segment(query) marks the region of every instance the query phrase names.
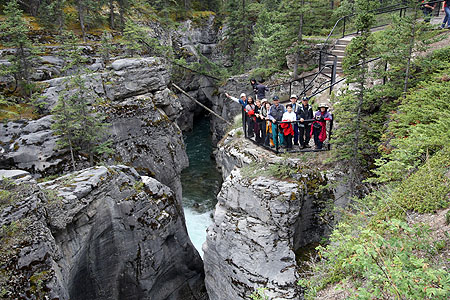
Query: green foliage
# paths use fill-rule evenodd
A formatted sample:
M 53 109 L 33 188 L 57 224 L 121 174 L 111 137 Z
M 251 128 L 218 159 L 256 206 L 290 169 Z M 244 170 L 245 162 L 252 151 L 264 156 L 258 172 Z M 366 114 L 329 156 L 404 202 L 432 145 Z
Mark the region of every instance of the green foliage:
M 43 0 L 39 8 L 38 18 L 41 24 L 50 29 L 60 32 L 63 28 L 65 24 L 67 16 L 64 10 L 67 4 L 67 0 Z
M 267 70 L 267 69 L 280 70 L 286 63 L 285 57 L 286 53 L 286 37 L 287 29 L 283 24 L 278 21 L 283 17 L 278 11 L 271 11 L 267 9 L 263 9 L 259 14 L 258 19 L 255 25 L 254 43 L 256 44 L 256 58 L 259 66 Z
M 370 218 L 366 213 L 363 212 L 348 216 L 346 222 L 341 222 L 330 237 L 330 243 L 327 247 L 318 246 L 322 261 L 314 267 L 315 278 L 303 278 L 299 283 L 307 289 L 305 299 L 314 299 L 316 292 L 329 284 L 351 280 L 353 286 L 350 290 L 346 288 L 350 295 L 349 299 L 447 299 L 450 294 L 450 275 L 444 268 L 432 266 L 428 250 L 435 246 L 429 236 L 429 229 L 424 225 L 412 226 L 401 220 L 393 219 L 374 225 L 370 225 Z
M 438 209 L 447 207 L 449 204 L 448 194 L 450 193 L 450 180 L 446 175 L 450 168 L 450 148 L 448 147 L 442 150 L 431 158 L 413 174 L 406 179 L 402 181 L 399 187 L 392 195 L 392 200 L 404 209 L 416 211 L 422 213 L 433 212 Z
M 109 63 L 111 54 L 115 49 L 116 51 L 116 47 L 113 43 L 113 39 L 112 36 L 109 32 L 105 31 L 104 30 L 101 37 L 100 52 L 105 64 Z
M 89 59 L 82 54 L 82 49 L 80 46 L 80 42 L 78 38 L 73 31 L 62 31 L 61 34 L 56 37 L 57 41 L 61 44 L 62 50 L 61 48 L 60 55 L 62 59 L 63 59 L 65 63 L 62 69 L 64 71 L 76 70 Z
M 255 291 L 250 295 L 250 299 L 255 300 L 269 300 L 269 297 L 265 294 L 265 290 L 266 292 L 267 288 L 257 288 L 256 291 Z
M 5 76 L 10 75 L 14 77 L 16 84 L 13 92 L 17 90 L 18 86 L 23 89 L 24 94 L 30 97 L 33 91 L 33 86 L 30 80 L 33 65 L 32 60 L 36 53 L 36 50 L 28 36 L 29 31 L 28 24 L 23 17 L 23 14 L 15 0 L 9 2 L 5 7 L 4 12 L 6 16 L 5 20 L 0 23 L 0 39 L 2 39 L 2 44 L 6 47 L 13 48 L 16 52 L 11 55 L 7 55 L 6 58 L 10 63 L 0 65 L 0 76 Z
M 383 157 L 377 161 L 378 168 L 375 172 L 378 177 L 378 182 L 384 182 L 392 180 L 399 180 L 405 177 L 419 165 L 424 161 L 427 152 L 431 154 L 449 145 L 450 137 L 450 133 L 448 129 L 450 125 L 449 103 L 447 100 L 450 95 L 450 81 L 442 81 L 442 77 L 438 77 L 431 80 L 421 83 L 405 98 L 403 102 L 398 108 L 398 112 L 393 114 L 385 138 L 390 142 L 384 147 Z
M 252 1 L 229 0 L 225 6 L 225 11 L 227 15 L 225 22 L 227 25 L 226 31 L 224 33 L 225 39 L 223 43 L 223 49 L 225 54 L 230 55 L 232 66 L 232 72 L 235 73 L 243 72 L 248 64 L 247 59 L 249 56 L 252 45 L 251 35 L 252 31 L 251 27 L 252 23 L 250 19 L 254 19 L 254 11 L 249 9 L 249 3 L 254 2 Z
M 153 55 L 165 57 L 171 57 L 171 53 L 172 51 L 171 47 L 160 44 L 159 40 L 155 38 L 151 37 L 150 28 L 142 26 L 130 20 L 126 20 L 123 36 L 122 43 L 126 48 L 129 52 L 130 56 L 141 55 L 145 53 L 149 55 Z
M 107 123 L 104 122 L 105 116 L 100 113 L 90 101 L 94 101 L 98 98 L 92 88 L 87 87 L 85 79 L 80 75 L 74 75 L 70 77 L 66 83 L 65 92 L 61 93 L 58 99 L 58 102 L 52 112 L 54 120 L 52 127 L 56 135 L 60 136 L 58 143 L 59 147 L 64 148 L 69 148 L 71 153 L 73 167 L 75 170 L 75 161 L 73 153 L 77 151 L 87 152 L 89 154 L 91 165 L 93 164 L 93 154 L 101 152 L 104 153 L 111 153 L 107 143 L 101 143 L 105 138 Z

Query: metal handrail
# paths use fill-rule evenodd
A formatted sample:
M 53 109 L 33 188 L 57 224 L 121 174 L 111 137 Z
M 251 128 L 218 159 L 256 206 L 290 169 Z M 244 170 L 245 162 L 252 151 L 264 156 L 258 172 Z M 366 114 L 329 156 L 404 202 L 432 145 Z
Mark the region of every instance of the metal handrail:
M 382 13 L 387 13 L 399 10 L 402 12 L 404 10 L 408 8 L 410 8 L 411 7 L 403 4 L 403 3 L 399 3 L 391 6 L 378 8 L 370 11 L 368 12 L 375 12 L 375 15 L 384 14 Z M 336 28 L 341 21 L 344 20 L 343 33 L 342 37 L 345 37 L 345 19 L 347 19 L 355 15 L 356 14 L 352 14 L 345 16 L 338 19 L 322 45 L 320 50 L 323 50 L 326 45 L 327 45 L 329 40 L 333 33 Z M 436 3 L 440 3 L 446 0 L 436 0 L 434 1 L 428 1 L 426 2 L 432 4 Z M 348 35 L 355 34 L 353 33 L 349 33 L 351 34 L 346 34 Z M 418 5 L 422 5 L 422 3 L 418 3 Z M 439 14 L 439 10 L 438 8 L 438 12 L 437 17 Z

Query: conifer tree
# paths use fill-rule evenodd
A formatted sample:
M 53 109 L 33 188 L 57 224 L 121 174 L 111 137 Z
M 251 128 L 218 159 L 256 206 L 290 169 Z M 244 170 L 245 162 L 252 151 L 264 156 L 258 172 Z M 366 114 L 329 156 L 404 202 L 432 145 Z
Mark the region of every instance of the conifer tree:
M 54 120 L 52 127 L 56 134 L 60 136 L 58 143 L 61 148 L 69 148 L 73 170 L 76 168 L 75 157 L 75 153 L 83 152 L 88 154 L 90 163 L 92 166 L 94 153 L 109 152 L 108 141 L 103 143 L 106 132 L 106 128 L 105 117 L 96 109 L 96 105 L 98 98 L 95 92 L 91 86 L 87 84 L 86 79 L 89 75 L 89 71 L 81 66 L 87 60 L 82 55 L 77 37 L 70 31 L 64 31 L 58 38 L 62 45 L 62 56 L 65 61 L 65 66 L 63 70 L 70 74 L 65 78 L 64 82 L 65 88 L 59 95 L 58 102 L 52 112 Z
M 92 88 L 87 86 L 85 78 L 79 74 L 69 76 L 64 84 L 66 84 L 65 91 L 60 94 L 57 105 L 52 111 L 54 121 L 52 128 L 59 137 L 58 144 L 62 149 L 68 147 L 70 152 L 72 165 L 73 169 L 76 170 L 75 157 L 75 152 L 83 152 L 88 154 L 91 167 L 93 164 L 93 157 L 95 153 L 99 153 L 99 149 L 105 150 L 103 141 L 106 133 L 105 129 L 107 125 L 104 121 L 105 117 L 95 109 L 96 95 Z
M 31 97 L 32 93 L 32 88 L 30 78 L 33 64 L 32 61 L 35 56 L 36 50 L 28 36 L 29 30 L 28 25 L 24 18 L 22 13 L 16 0 L 9 1 L 4 9 L 6 17 L 4 21 L 0 25 L 0 37 L 3 41 L 4 46 L 14 49 L 15 53 L 12 55 L 8 55 L 7 58 L 10 63 L 9 65 L 1 65 L 0 74 L 7 75 L 12 75 L 14 78 L 16 83 L 13 93 L 19 87 L 23 88 L 27 96 Z
M 251 0 L 230 0 L 226 2 L 225 11 L 228 15 L 226 19 L 227 29 L 225 32 L 224 52 L 231 58 L 233 68 L 236 72 L 240 72 L 244 71 L 247 64 L 247 59 L 249 55 L 252 42 L 251 16 L 249 13 L 248 5 Z
M 404 97 L 407 91 L 413 70 L 412 58 L 416 52 L 426 50 L 428 46 L 434 39 L 430 38 L 429 31 L 432 25 L 420 21 L 419 18 L 421 17 L 420 4 L 413 0 L 409 0 L 404 2 L 408 7 L 408 13 L 401 17 L 395 15 L 390 26 L 383 31 L 378 43 L 379 48 L 377 49 L 381 56 L 382 62 L 388 66 L 386 71 L 380 69 L 380 74 L 387 79 L 384 89 L 389 90 L 389 94 L 393 97 L 398 97 L 402 92 Z
M 338 157 L 349 162 L 350 182 L 350 191 L 351 197 L 355 195 L 356 187 L 361 181 L 364 147 L 367 147 L 365 136 L 370 130 L 366 122 L 363 110 L 364 105 L 368 103 L 367 94 L 368 66 L 367 62 L 373 55 L 373 38 L 370 30 L 374 21 L 374 17 L 370 10 L 376 7 L 376 1 L 359 0 L 355 0 L 354 4 L 355 14 L 355 22 L 360 35 L 352 39 L 346 50 L 346 55 L 343 64 L 347 84 L 354 86 L 354 90 L 347 89 L 341 97 L 336 105 L 336 113 L 340 126 L 335 134 L 335 141 L 337 148 Z
M 64 9 L 67 4 L 67 0 L 44 0 L 41 4 L 39 10 L 39 15 L 38 15 L 40 22 L 44 24 L 48 28 L 56 30 L 61 33 L 65 25 L 66 15 Z

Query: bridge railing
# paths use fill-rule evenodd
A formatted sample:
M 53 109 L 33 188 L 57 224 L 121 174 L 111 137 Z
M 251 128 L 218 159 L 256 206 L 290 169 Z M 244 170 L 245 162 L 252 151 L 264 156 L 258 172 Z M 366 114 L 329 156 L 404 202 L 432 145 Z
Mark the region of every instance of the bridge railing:
M 334 117 L 328 121 L 321 121 L 321 124 L 325 124 L 327 136 L 324 141 L 321 149 L 317 149 L 314 142 L 314 134 L 310 135 L 310 138 L 306 148 L 301 148 L 300 145 L 295 145 L 290 149 L 286 149 L 286 140 L 282 146 L 279 141 L 277 142 L 273 141 L 273 137 L 279 138 L 279 135 L 283 135 L 283 130 L 280 125 L 289 123 L 299 128 L 303 125 L 304 130 L 311 134 L 311 126 L 316 119 L 309 119 L 302 122 L 298 121 L 286 122 L 277 122 L 274 127 L 270 120 L 257 121 L 246 113 L 244 109 L 242 109 L 242 128 L 246 139 L 263 148 L 276 153 L 291 152 L 315 152 L 328 151 L 331 149 L 331 145 L 330 141 L 332 136 L 333 124 Z M 273 133 L 272 129 L 275 129 L 275 136 Z M 295 139 L 293 135 L 291 139 Z

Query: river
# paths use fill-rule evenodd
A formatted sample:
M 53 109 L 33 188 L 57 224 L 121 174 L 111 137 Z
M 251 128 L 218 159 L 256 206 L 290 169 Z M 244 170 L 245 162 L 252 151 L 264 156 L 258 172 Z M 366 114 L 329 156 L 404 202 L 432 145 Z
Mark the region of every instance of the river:
M 222 176 L 216 167 L 216 163 L 212 155 L 213 150 L 210 131 L 209 119 L 205 117 L 195 121 L 193 130 L 184 135 L 186 150 L 189 160 L 189 167 L 184 170 L 181 175 L 181 179 L 183 191 L 183 199 L 182 199 L 188 233 L 192 243 L 203 258 L 202 244 L 206 241 L 206 229 L 212 222 L 212 216 L 213 210 L 217 202 L 216 196 L 220 189 L 222 182 Z

